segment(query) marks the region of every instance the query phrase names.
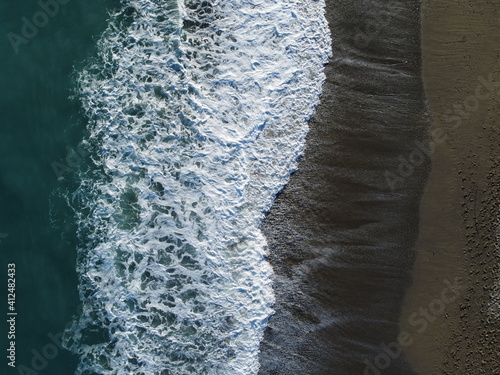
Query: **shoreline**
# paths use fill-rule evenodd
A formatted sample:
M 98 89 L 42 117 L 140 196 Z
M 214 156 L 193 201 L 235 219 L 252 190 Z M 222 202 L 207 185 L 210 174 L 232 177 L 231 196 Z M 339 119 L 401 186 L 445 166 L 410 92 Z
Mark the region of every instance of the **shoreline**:
M 379 368 L 383 368 L 384 374 L 403 375 L 416 374 L 407 363 L 400 346 L 394 349 L 397 353 L 389 359 L 383 345 L 401 342 L 402 346 L 408 342 L 399 335 L 399 320 L 406 290 L 411 286 L 419 219 L 419 206 L 430 168 L 430 160 L 417 145 L 430 146 L 429 121 L 421 76 L 420 23 L 420 2 L 407 3 L 401 0 L 387 3 L 380 0 L 336 1 L 328 0 L 326 9 L 331 31 L 334 56 L 324 70 L 327 76 L 321 101 L 312 120 L 304 154 L 297 171 L 275 202 L 262 227 L 269 246 L 269 261 L 274 268 L 275 313 L 270 319 L 261 347 L 259 375 L 315 374 L 336 375 L 376 374 Z M 374 30 L 372 20 L 381 20 Z

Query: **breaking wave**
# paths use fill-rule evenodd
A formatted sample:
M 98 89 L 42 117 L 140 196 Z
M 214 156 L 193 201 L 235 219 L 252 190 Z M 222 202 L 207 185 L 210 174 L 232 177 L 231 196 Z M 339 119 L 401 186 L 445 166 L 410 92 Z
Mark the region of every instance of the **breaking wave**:
M 83 310 L 65 334 L 65 346 L 80 356 L 77 374 L 112 374 L 157 375 L 216 374 L 246 375 L 258 373 L 258 352 L 266 322 L 272 311 L 271 266 L 265 261 L 266 241 L 258 228 L 267 210 L 288 179 L 303 148 L 308 122 L 318 102 L 324 77 L 322 69 L 330 54 L 330 41 L 323 1 L 291 0 L 215 0 L 211 1 L 127 0 L 110 18 L 108 27 L 98 43 L 99 55 L 78 76 L 78 95 L 89 121 L 86 144 L 93 160 L 93 169 L 82 174 L 80 188 L 73 194 L 79 226 L 80 243 L 77 264 Z

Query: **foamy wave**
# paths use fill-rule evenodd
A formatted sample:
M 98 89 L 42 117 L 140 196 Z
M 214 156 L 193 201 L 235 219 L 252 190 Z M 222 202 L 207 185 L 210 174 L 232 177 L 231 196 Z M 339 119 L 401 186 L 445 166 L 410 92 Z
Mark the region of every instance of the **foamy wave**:
M 272 1 L 268 0 L 178 1 L 124 0 L 122 9 L 111 17 L 109 26 L 99 42 L 99 57 L 79 76 L 79 94 L 90 122 L 88 128 L 95 169 L 83 176 L 82 187 L 73 195 L 80 202 L 79 215 L 81 245 L 78 256 L 78 270 L 81 280 L 79 293 L 85 308 L 65 336 L 65 345 L 82 358 L 76 374 L 198 374 L 250 375 L 258 372 L 258 348 L 274 300 L 270 280 L 272 270 L 264 258 L 266 243 L 258 227 L 276 195 L 286 182 L 302 150 L 309 118 L 318 102 L 324 76 L 322 72 L 330 52 L 330 41 L 322 1 Z

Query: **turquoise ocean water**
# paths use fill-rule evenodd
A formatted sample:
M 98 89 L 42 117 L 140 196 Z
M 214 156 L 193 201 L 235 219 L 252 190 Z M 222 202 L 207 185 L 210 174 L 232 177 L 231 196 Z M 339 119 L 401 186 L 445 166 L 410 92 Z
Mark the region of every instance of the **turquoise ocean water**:
M 41 9 L 37 1 L 5 2 L 0 3 L 0 84 L 4 88 L 0 95 L 0 207 L 0 244 L 1 316 L 0 346 L 2 350 L 0 374 L 18 374 L 25 365 L 26 373 L 53 374 L 72 374 L 76 368 L 77 358 L 60 349 L 54 359 L 49 335 L 61 333 L 78 309 L 77 278 L 75 268 L 75 224 L 67 205 L 57 192 L 72 188 L 71 173 L 67 172 L 59 182 L 52 165 L 55 161 L 66 165 L 67 147 L 75 148 L 82 138 L 86 120 L 81 113 L 78 101 L 68 99 L 73 88 L 72 73 L 95 50 L 95 40 L 106 26 L 108 11 L 117 5 L 118 1 L 98 0 L 83 1 L 71 0 L 59 9 L 27 44 L 21 44 L 16 54 L 8 38 L 10 32 L 22 35 L 23 17 L 30 19 Z M 16 359 L 17 369 L 10 368 L 5 354 L 8 346 L 7 326 L 3 318 L 7 312 L 6 278 L 8 263 L 16 263 Z M 36 360 L 31 364 L 38 351 L 45 359 Z M 43 355 L 44 347 L 48 358 Z

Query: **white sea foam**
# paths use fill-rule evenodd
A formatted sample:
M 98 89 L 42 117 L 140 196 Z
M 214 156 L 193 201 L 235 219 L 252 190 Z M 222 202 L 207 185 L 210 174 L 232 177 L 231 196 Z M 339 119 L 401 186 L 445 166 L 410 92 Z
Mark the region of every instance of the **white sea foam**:
M 83 311 L 65 335 L 65 346 L 81 356 L 77 374 L 179 374 L 211 374 L 250 375 L 258 372 L 258 349 L 268 317 L 272 312 L 271 268 L 265 260 L 266 243 L 258 227 L 275 196 L 287 181 L 303 148 L 309 118 L 318 102 L 324 77 L 323 66 L 330 54 L 329 30 L 324 15 L 324 1 L 301 0 L 245 0 L 185 1 L 129 0 L 110 20 L 109 26 L 99 42 L 99 57 L 79 75 L 79 94 L 89 121 L 87 143 L 92 151 L 95 169 L 83 176 L 81 188 L 73 195 L 80 203 L 78 214 L 82 244 L 77 255 Z

